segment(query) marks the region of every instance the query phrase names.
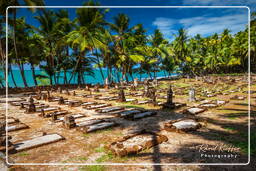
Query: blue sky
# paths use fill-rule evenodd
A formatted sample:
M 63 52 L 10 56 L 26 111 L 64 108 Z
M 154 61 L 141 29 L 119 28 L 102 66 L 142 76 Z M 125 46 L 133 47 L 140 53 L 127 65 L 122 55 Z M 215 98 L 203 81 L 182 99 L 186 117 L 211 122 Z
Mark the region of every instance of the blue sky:
M 193 36 L 198 33 L 202 34 L 204 37 L 216 33 L 220 33 L 226 28 L 230 29 L 233 34 L 244 29 L 248 21 L 248 8 L 179 8 L 157 9 L 149 8 L 151 9 L 123 9 L 125 8 L 117 9 L 111 9 L 111 10 L 106 16 L 107 21 L 112 21 L 113 17 L 119 13 L 126 13 L 130 18 L 131 27 L 132 26 L 141 22 L 146 29 L 148 34 L 152 34 L 154 29 L 159 28 L 167 39 L 172 40 L 175 34 L 179 28 L 183 27 L 186 29 L 189 36 Z M 203 6 L 218 6 L 222 5 L 235 6 L 241 5 L 250 7 L 252 10 L 256 9 L 256 0 L 224 0 L 226 1 L 218 0 L 169 0 L 129 0 L 99 0 L 101 5 L 110 6 L 114 6 L 118 5 L 127 6 L 139 5 L 150 6 L 154 5 L 163 6 L 169 5 L 170 6 L 179 6 L 177 5 L 188 6 L 194 5 Z M 46 5 L 51 6 L 55 6 L 59 5 L 64 6 L 81 6 L 84 1 L 82 0 L 45 0 Z M 37 22 L 33 17 L 35 15 L 25 9 L 18 10 L 18 16 L 24 16 L 27 22 L 36 26 L 39 26 Z M 72 20 L 75 16 L 75 10 L 68 9 Z

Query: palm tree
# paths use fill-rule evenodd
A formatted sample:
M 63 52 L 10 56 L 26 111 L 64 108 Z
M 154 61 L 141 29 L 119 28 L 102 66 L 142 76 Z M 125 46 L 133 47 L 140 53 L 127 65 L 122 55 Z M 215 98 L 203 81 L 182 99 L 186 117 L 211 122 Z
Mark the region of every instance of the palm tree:
M 108 47 L 104 43 L 102 38 L 105 32 L 104 26 L 106 23 L 104 19 L 104 14 L 108 11 L 103 9 L 95 8 L 80 8 L 76 10 L 77 16 L 76 20 L 77 26 L 74 31 L 71 31 L 67 36 L 67 42 L 70 43 L 72 48 L 76 48 L 77 50 L 81 51 L 82 55 L 77 56 L 77 61 L 76 65 L 71 77 L 72 78 L 75 72 L 74 71 L 78 69 L 77 68 L 83 57 L 84 57 L 90 50 L 91 54 L 96 54 L 96 62 L 98 67 L 99 67 L 102 78 L 104 81 L 104 77 L 98 51 L 101 48 L 105 49 Z M 86 6 L 98 6 L 99 4 L 92 2 L 94 1 L 90 1 L 84 4 Z
M 21 60 L 19 58 L 17 46 L 16 41 L 16 8 L 12 8 L 11 7 L 10 12 L 13 16 L 12 26 L 13 28 L 13 41 L 15 56 L 17 63 L 18 66 L 20 70 L 21 76 L 22 79 L 25 87 L 27 87 L 28 86 L 25 78 L 24 69 L 22 66 Z M 20 4 L 24 4 L 28 6 L 34 6 L 38 5 L 40 6 L 44 5 L 44 4 L 43 0 L 25 0 L 22 2 L 15 0 L 10 1 L 8 0 L 4 0 L 1 2 L 5 5 L 3 6 L 19 6 Z M 35 11 L 35 8 L 31 8 L 30 7 L 31 11 Z M 5 2 L 8 1 L 10 2 Z

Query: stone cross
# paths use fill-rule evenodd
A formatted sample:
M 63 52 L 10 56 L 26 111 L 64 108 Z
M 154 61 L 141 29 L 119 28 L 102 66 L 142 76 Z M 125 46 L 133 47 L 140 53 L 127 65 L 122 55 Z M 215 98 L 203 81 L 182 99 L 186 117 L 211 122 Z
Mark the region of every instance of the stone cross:
M 164 105 L 163 103 L 163 108 L 168 109 L 174 109 L 175 108 L 175 104 L 173 102 L 173 95 L 172 86 L 170 85 L 168 90 L 167 93 L 167 101 Z
M 193 102 L 196 101 L 195 94 L 195 89 L 193 88 L 191 88 L 189 92 L 189 102 Z

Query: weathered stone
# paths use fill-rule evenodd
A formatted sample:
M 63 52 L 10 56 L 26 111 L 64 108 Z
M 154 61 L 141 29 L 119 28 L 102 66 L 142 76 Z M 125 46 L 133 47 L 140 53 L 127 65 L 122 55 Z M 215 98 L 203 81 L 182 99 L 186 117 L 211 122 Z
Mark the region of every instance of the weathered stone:
M 65 104 L 64 98 L 61 96 L 59 99 L 58 103 L 59 105 L 64 104 Z
M 163 106 L 164 109 L 174 109 L 175 108 L 175 104 L 173 102 L 173 94 L 172 87 L 170 84 L 169 89 L 167 93 L 167 101 Z
M 165 123 L 164 125 L 164 129 L 168 131 L 183 132 L 193 131 L 196 130 L 201 127 L 201 124 L 196 121 L 192 119 L 177 119 L 179 120 L 170 121 Z
M 119 95 L 118 93 L 119 98 L 118 101 L 121 102 L 126 102 L 125 94 L 123 88 L 120 88 L 119 91 Z
M 189 102 L 193 102 L 196 101 L 195 94 L 195 89 L 193 88 L 191 88 L 189 92 Z
M 64 118 L 63 123 L 66 128 L 70 129 L 76 127 L 75 118 L 71 115 L 66 115 L 68 116 L 64 116 Z

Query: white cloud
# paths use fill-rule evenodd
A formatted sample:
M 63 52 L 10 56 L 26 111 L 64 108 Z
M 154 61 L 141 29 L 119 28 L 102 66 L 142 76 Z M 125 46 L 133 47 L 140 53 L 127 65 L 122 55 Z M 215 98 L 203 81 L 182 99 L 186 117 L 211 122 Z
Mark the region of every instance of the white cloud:
M 231 33 L 235 33 L 245 29 L 248 19 L 246 14 L 235 14 L 231 15 L 228 15 L 217 17 L 202 16 L 198 17 L 185 18 L 181 19 L 161 18 L 156 18 L 156 19 L 153 23 L 153 25 L 157 26 L 162 32 L 165 36 L 165 37 L 169 37 L 175 32 L 177 32 L 174 30 L 180 27 L 184 27 L 188 32 L 188 35 L 193 36 L 199 33 L 200 34 L 205 36 L 213 34 L 222 32 L 223 30 L 227 28 L 227 29 L 231 30 Z
M 170 39 L 173 35 L 176 32 L 174 31 L 176 30 L 172 29 L 174 25 L 177 22 L 174 20 L 169 18 L 159 17 L 160 18 L 156 18 L 156 19 L 152 24 L 158 28 L 164 35 L 166 38 Z
M 250 7 L 251 11 L 255 11 L 256 9 L 256 0 L 183 0 L 183 5 L 196 5 L 209 6 L 207 5 L 214 6 L 246 6 Z
M 216 6 L 225 5 L 256 5 L 256 1 L 254 0 L 183 0 L 183 4 L 186 5 L 218 5 Z
M 207 34 L 218 33 L 222 31 L 226 28 L 230 29 L 233 32 L 231 33 L 235 33 L 239 31 L 244 29 L 246 24 L 248 20 L 247 15 L 243 14 L 235 14 L 237 15 L 232 15 L 217 17 L 196 17 L 192 18 L 182 19 L 179 21 L 184 27 L 188 29 L 188 34 L 190 35 L 194 35 L 198 33 L 203 34 L 201 35 Z

